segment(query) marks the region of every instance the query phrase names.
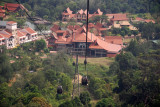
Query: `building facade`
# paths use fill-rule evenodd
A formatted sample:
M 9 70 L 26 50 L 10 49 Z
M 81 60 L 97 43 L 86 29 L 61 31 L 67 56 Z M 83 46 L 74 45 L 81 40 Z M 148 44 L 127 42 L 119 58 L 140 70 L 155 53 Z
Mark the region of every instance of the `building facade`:
M 86 51 L 86 28 L 85 26 L 81 27 L 76 25 L 74 26 L 68 26 L 66 30 L 62 30 L 61 28 L 56 25 L 55 25 L 51 28 L 52 30 L 51 36 L 48 39 L 48 47 L 53 47 L 55 51 L 61 50 L 63 49 L 67 50 L 68 53 L 73 55 L 78 54 L 81 56 L 84 56 Z M 98 33 L 97 37 L 94 33 L 95 32 L 88 32 L 87 41 L 87 55 L 90 57 L 115 57 L 121 50 L 123 46 L 122 38 L 117 36 L 112 36 L 114 37 L 107 36 L 103 37 L 100 35 L 102 33 Z M 101 29 L 100 25 L 98 24 L 94 25 L 95 24 L 90 24 L 89 29 L 93 28 L 98 30 L 100 32 L 103 27 Z M 98 25 L 99 25 L 99 27 L 97 26 Z M 57 31 L 56 29 L 57 27 Z
M 0 45 L 5 45 L 7 48 L 8 49 L 14 48 L 19 45 L 23 43 L 34 41 L 37 39 L 38 39 L 37 34 L 37 32 L 32 29 L 28 27 L 28 28 L 21 29 L 17 28 L 17 23 L 13 21 L 9 21 L 8 23 L 7 21 L 6 28 L 6 29 L 0 31 Z

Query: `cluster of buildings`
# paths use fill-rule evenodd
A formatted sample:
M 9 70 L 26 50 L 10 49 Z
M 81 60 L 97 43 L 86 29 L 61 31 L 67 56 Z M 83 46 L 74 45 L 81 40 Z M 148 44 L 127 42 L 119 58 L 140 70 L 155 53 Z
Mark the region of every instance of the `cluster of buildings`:
M 131 30 L 136 30 L 138 29 L 134 27 L 130 22 L 130 21 L 135 22 L 144 22 L 148 23 L 150 22 L 155 23 L 155 21 L 153 20 L 144 19 L 140 18 L 139 17 L 134 20 L 131 19 L 126 16 L 128 15 L 124 13 L 112 14 L 103 14 L 103 13 L 100 9 L 96 9 L 98 10 L 92 14 L 89 14 L 88 17 L 90 19 L 94 18 L 95 16 L 99 16 L 104 15 L 108 17 L 108 21 L 112 24 L 107 28 L 110 29 L 112 27 L 117 28 L 121 28 L 125 26 L 129 28 Z M 76 14 L 73 14 L 73 10 L 72 12 L 69 7 L 62 13 L 62 21 L 65 21 L 74 20 L 78 22 L 86 21 L 87 14 L 87 10 L 81 10 L 83 9 L 79 10 Z
M 6 28 L 3 28 L 3 30 L 0 30 L 0 46 L 3 45 L 5 45 L 7 48 L 8 49 L 14 48 L 19 45 L 27 42 L 36 41 L 34 40 L 38 39 L 37 32 L 32 29 L 33 28 L 27 27 L 23 29 L 19 28 L 17 28 L 17 23 L 13 21 L 8 21 L 6 24 Z
M 79 10 L 76 14 L 73 14 L 73 10 L 72 12 L 69 7 L 62 13 L 62 21 L 67 21 L 72 19 L 78 21 L 78 22 L 85 21 L 86 21 L 87 14 L 87 10 L 81 10 L 83 9 Z M 95 13 L 94 11 L 94 14 L 89 14 L 88 18 L 89 17 L 90 18 L 98 15 L 102 15 L 104 13 L 100 11 L 102 10 L 98 9 Z
M 24 10 L 29 11 L 21 4 L 17 4 L 9 3 L 5 3 L 5 5 L 4 6 L 0 6 L 0 17 L 2 18 L 6 17 L 6 12 L 10 13 L 14 13 L 19 11 L 20 10 Z
M 51 29 L 52 32 L 50 37 L 47 39 L 48 43 L 48 47 L 52 47 L 56 50 L 58 50 L 67 49 L 68 53 L 74 54 L 78 54 L 82 56 L 86 55 L 85 54 L 86 44 L 86 27 L 85 25 L 81 27 L 78 25 L 73 25 L 75 26 L 70 25 L 65 29 L 62 28 L 57 25 L 54 25 Z M 89 27 L 87 39 L 88 44 L 87 47 L 88 48 L 87 52 L 88 56 L 93 57 L 115 57 L 121 50 L 123 46 L 123 44 L 122 37 L 118 36 L 106 36 L 102 37 L 102 31 L 107 29 L 105 28 L 103 28 L 102 24 L 99 23 L 95 24 L 90 23 L 88 27 Z M 91 32 L 91 29 L 95 29 L 94 31 L 98 32 L 96 36 L 94 32 Z

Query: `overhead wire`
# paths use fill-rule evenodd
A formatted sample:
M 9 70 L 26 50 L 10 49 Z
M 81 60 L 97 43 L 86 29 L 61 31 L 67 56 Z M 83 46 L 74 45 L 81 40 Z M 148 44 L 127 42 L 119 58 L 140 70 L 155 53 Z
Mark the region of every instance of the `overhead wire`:
M 45 33 L 44 35 L 42 31 L 37 24 L 35 24 L 35 25 L 42 35 L 46 37 L 44 38 L 48 38 L 45 36 Z M 25 12 L 29 18 L 29 20 L 33 21 L 32 17 L 28 14 L 28 12 L 24 9 Z M 16 0 L 17 3 L 21 5 L 22 4 L 18 1 L 20 0 Z
M 86 69 L 87 66 L 87 58 L 88 44 L 87 40 L 88 38 L 88 21 L 89 7 L 89 0 L 87 0 L 87 19 L 86 24 L 87 22 L 86 27 L 86 45 L 85 58 L 84 65 L 85 63 L 85 71 L 87 68 Z M 88 75 L 88 70 L 87 72 L 87 77 Z

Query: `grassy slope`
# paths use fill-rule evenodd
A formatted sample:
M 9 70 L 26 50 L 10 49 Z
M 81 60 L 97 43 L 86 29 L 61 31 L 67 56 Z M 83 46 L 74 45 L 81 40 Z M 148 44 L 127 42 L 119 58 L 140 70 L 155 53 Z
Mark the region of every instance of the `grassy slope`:
M 108 72 L 109 66 L 114 60 L 114 58 L 100 57 L 102 58 L 87 58 L 87 63 L 88 61 L 87 68 L 89 76 L 91 74 L 95 76 L 95 77 L 102 78 L 106 77 L 111 81 L 113 81 L 114 77 L 112 78 L 113 77 L 108 77 L 106 72 Z M 79 57 L 78 60 L 78 66 L 79 64 L 78 68 L 80 75 L 86 75 L 87 73 L 87 71 L 85 71 L 85 67 L 83 63 L 84 61 L 84 57 Z M 91 102 L 92 106 L 95 107 L 96 103 L 100 100 L 95 99 L 93 95 L 90 93 L 92 101 L 91 99 Z M 90 91 L 88 89 L 88 86 L 82 86 L 80 83 L 80 92 L 86 91 Z M 76 84 L 75 87 L 76 88 L 75 91 L 74 95 L 77 96 L 78 96 L 78 84 Z M 73 59 L 75 62 L 75 57 Z

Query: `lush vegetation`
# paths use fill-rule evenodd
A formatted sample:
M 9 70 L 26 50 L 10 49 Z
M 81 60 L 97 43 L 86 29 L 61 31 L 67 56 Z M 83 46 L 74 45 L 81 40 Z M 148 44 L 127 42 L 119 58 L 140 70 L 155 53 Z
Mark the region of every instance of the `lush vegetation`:
M 74 77 L 75 66 L 72 66 L 73 58 L 65 53 L 65 51 L 61 51 L 55 54 L 50 54 L 45 42 L 43 39 L 28 43 L 23 44 L 14 49 L 8 50 L 4 47 L 0 47 L 0 106 L 5 107 L 42 107 L 40 106 L 49 107 L 89 107 L 95 106 L 98 107 L 114 107 L 121 106 L 126 107 L 137 106 L 135 107 L 143 106 L 147 107 L 149 106 L 153 107 L 160 106 L 160 70 L 160 62 L 159 64 L 160 56 L 160 43 L 151 41 L 160 39 L 160 25 L 151 23 L 140 23 L 134 24 L 138 29 L 138 31 L 130 31 L 128 28 L 124 27 L 120 29 L 116 28 L 112 28 L 109 34 L 112 35 L 136 35 L 140 32 L 144 41 L 134 38 L 124 50 L 114 59 L 109 59 L 112 63 L 109 65 L 88 63 L 87 66 L 89 85 L 87 86 L 80 86 L 80 96 L 77 92 L 77 87 L 76 87 L 73 99 L 72 97 L 73 85 L 72 81 Z M 92 13 L 99 8 L 105 13 L 129 12 L 132 13 L 146 13 L 150 12 L 158 21 L 160 2 L 157 0 L 102 0 L 97 1 L 95 0 L 90 0 L 90 13 Z M 33 16 L 39 16 L 49 20 L 61 20 L 61 12 L 65 10 L 68 6 L 75 12 L 80 9 L 86 9 L 86 0 L 23 0 L 24 6 L 30 11 Z M 12 20 L 17 21 L 19 27 L 23 26 L 25 20 L 21 19 L 16 19 L 14 14 L 7 20 Z M 87 74 L 84 68 L 83 62 L 78 64 L 80 74 L 82 76 Z M 63 85 L 63 94 L 57 94 L 57 86 Z M 100 22 L 106 21 L 106 16 L 96 17 L 93 21 L 101 20 Z M 3 0 L 9 2 L 15 2 L 15 0 Z M 63 26 L 61 22 L 59 24 Z
M 90 0 L 90 13 L 92 13 L 96 11 L 99 7 L 104 13 L 117 13 L 121 12 L 126 13 L 150 13 L 157 19 L 160 15 L 159 10 L 160 12 L 160 4 L 159 0 L 120 0 L 98 0 L 100 1 L 94 0 Z M 23 3 L 26 8 L 30 11 L 33 16 L 37 16 L 37 15 L 45 19 L 48 19 L 53 21 L 57 20 L 61 20 L 61 13 L 68 7 L 75 12 L 80 9 L 86 9 L 86 5 L 87 1 L 85 0 L 24 0 L 20 2 Z M 16 0 L 4 0 L 2 1 L 11 2 L 16 2 Z

